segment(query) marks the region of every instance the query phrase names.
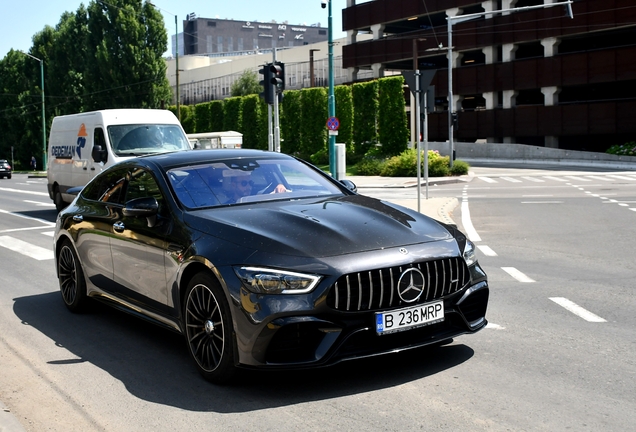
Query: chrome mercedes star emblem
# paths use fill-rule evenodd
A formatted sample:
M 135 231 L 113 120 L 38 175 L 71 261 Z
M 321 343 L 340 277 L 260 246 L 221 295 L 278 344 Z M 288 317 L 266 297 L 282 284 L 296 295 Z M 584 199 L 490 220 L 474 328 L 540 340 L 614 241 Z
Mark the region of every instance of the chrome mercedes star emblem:
M 398 295 L 404 302 L 409 303 L 417 301 L 421 296 L 424 290 L 425 280 L 423 273 L 418 268 L 409 268 L 402 273 L 398 282 Z

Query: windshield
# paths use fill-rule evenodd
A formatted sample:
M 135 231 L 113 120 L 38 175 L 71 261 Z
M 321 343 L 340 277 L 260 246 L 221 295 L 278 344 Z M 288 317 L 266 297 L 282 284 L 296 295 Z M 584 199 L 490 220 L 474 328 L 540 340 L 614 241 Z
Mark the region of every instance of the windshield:
M 342 191 L 318 172 L 298 161 L 293 159 L 274 160 L 268 159 L 241 159 L 227 160 L 193 166 L 180 167 L 168 171 L 168 176 L 173 189 L 180 202 L 187 208 L 197 208 L 260 202 L 281 199 L 293 199 L 332 195 L 342 195 Z
M 108 127 L 108 133 L 114 153 L 119 156 L 136 156 L 148 154 L 191 149 L 186 136 L 178 125 L 150 124 L 135 124 L 133 125 L 112 125 Z

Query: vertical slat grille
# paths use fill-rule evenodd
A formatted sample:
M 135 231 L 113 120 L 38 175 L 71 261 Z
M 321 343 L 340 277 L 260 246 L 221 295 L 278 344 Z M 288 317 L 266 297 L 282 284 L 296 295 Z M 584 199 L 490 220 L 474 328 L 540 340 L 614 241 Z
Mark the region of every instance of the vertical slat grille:
M 336 282 L 328 295 L 327 305 L 337 310 L 348 311 L 362 311 L 377 310 L 406 305 L 400 298 L 396 291 L 400 275 L 409 268 L 415 267 L 421 271 L 424 276 L 424 290 L 418 301 L 410 304 L 425 303 L 449 295 L 462 289 L 469 281 L 469 272 L 461 256 L 439 260 L 417 263 L 409 267 L 393 267 L 371 270 L 345 275 Z

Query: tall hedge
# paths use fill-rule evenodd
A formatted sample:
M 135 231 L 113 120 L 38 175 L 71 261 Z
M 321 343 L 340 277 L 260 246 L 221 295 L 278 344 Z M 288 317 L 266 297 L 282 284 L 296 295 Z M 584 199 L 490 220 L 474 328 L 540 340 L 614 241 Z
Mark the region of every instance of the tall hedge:
M 403 93 L 404 80 L 402 75 L 379 79 L 378 137 L 381 144 L 380 153 L 387 156 L 397 155 L 406 150 L 409 137 L 409 133 L 405 108 L 405 101 Z
M 327 94 L 327 89 L 320 87 L 301 89 L 301 100 L 300 125 L 302 129 L 300 148 L 301 157 L 308 159 L 313 155 L 326 149 L 327 130 L 326 123 L 328 117 Z
M 355 126 L 353 131 L 354 153 L 359 156 L 363 156 L 374 146 L 377 141 L 377 116 L 379 103 L 378 94 L 378 80 L 361 83 L 354 83 L 352 86 L 352 94 L 354 115 L 353 122 Z
M 180 105 L 180 121 L 184 130 L 188 134 L 195 133 L 196 129 L 196 117 L 194 107 L 186 105 Z
M 243 133 L 243 148 L 258 149 L 267 149 L 267 143 L 266 138 L 267 132 L 263 133 L 261 118 L 262 114 L 260 101 L 258 95 L 242 96 L 243 101 L 242 106 L 242 119 L 240 132 Z M 266 112 L 264 116 L 268 116 Z
M 242 119 L 241 118 L 243 97 L 231 97 L 224 100 L 224 114 L 223 131 L 240 131 Z
M 211 118 L 210 123 L 210 132 L 214 132 L 223 131 L 224 121 L 224 102 L 221 100 L 215 100 L 210 102 L 210 114 Z
M 343 143 L 346 145 L 347 153 L 352 153 L 353 134 L 354 124 L 353 118 L 354 114 L 353 105 L 352 91 L 350 86 L 341 85 L 334 88 L 335 101 L 336 105 L 336 116 L 340 123 L 336 140 L 339 143 Z
M 284 92 L 284 96 L 282 104 L 282 114 L 280 122 L 281 128 L 281 136 L 283 141 L 281 143 L 281 151 L 287 154 L 295 154 L 300 151 L 301 133 L 301 128 L 300 115 L 302 106 L 301 101 L 301 90 L 289 90 Z
M 196 123 L 195 121 L 196 129 L 197 133 L 211 132 L 211 110 L 210 112 L 211 102 L 206 102 L 194 105 L 194 111 L 196 118 Z

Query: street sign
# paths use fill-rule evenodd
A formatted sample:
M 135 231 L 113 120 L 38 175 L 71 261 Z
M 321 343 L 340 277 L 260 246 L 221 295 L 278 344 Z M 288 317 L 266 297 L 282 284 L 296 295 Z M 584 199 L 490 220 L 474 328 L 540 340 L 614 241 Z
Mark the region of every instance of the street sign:
M 426 96 L 427 91 L 430 87 L 434 88 L 434 86 L 429 86 L 437 70 L 419 70 L 419 87 L 420 93 L 419 98 L 420 102 L 420 106 L 424 106 L 424 99 Z M 402 71 L 402 74 L 408 86 L 414 97 L 419 96 L 415 93 L 416 85 L 416 77 L 414 71 Z M 434 103 L 428 103 L 428 111 L 432 112 L 433 107 Z M 432 96 L 434 102 L 434 93 Z
M 340 123 L 337 117 L 330 117 L 327 121 L 326 125 L 329 130 L 332 131 L 337 131 L 339 128 Z

